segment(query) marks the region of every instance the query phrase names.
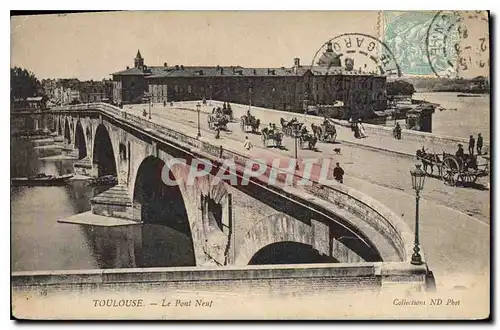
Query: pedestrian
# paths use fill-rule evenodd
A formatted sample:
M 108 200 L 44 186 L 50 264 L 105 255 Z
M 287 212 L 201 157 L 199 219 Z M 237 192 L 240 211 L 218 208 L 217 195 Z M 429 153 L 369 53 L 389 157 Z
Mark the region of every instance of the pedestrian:
M 333 177 L 334 175 L 335 180 L 341 183 L 343 183 L 343 176 L 345 172 L 344 171 L 340 166 L 339 162 L 337 162 L 333 172 Z
M 474 154 L 475 140 L 472 134 L 471 136 L 470 134 L 468 149 L 470 155 L 472 156 Z
M 479 133 L 477 139 L 477 151 L 478 155 L 481 155 L 482 153 L 483 142 L 483 138 L 481 134 L 482 133 Z
M 358 127 L 357 123 L 353 123 L 353 126 L 352 124 L 351 128 L 354 133 L 354 137 L 357 139 L 361 138 L 359 126 Z
M 401 140 L 401 127 L 399 123 L 396 123 L 396 125 L 394 131 L 394 137 L 399 140 L 400 138 Z
M 220 138 L 220 129 L 218 126 L 216 129 L 216 133 L 215 138 L 218 139 Z
M 464 151 L 463 146 L 462 144 L 458 144 L 458 148 L 456 154 L 455 154 L 457 158 L 463 159 L 464 157 Z
M 251 142 L 248 138 L 248 136 L 245 137 L 244 147 L 246 150 L 250 150 L 253 146 Z
M 359 119 L 358 126 L 359 130 L 359 134 L 361 138 L 365 138 L 366 136 L 365 130 L 363 124 L 362 126 L 362 121 L 363 120 Z
M 166 107 L 166 101 L 164 99 L 163 103 L 163 106 Z

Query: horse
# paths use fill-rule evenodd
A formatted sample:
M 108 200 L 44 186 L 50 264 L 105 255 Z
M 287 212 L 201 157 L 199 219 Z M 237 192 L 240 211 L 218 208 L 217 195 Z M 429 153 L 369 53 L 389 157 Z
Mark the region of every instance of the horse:
M 313 133 L 314 137 L 318 138 L 316 139 L 321 139 L 322 135 L 322 130 L 321 126 L 318 126 L 313 123 L 311 123 L 311 130 Z
M 425 149 L 424 148 L 416 150 L 416 154 L 417 158 L 421 160 L 423 166 L 423 170 L 427 173 L 427 169 L 430 165 L 431 172 L 430 175 L 434 174 L 433 173 L 434 163 L 441 163 L 442 160 L 441 160 L 437 154 L 435 154 L 427 153 Z M 442 168 L 438 167 L 439 171 L 442 170 L 440 169 Z
M 301 134 L 299 138 L 301 146 L 302 146 L 304 142 L 307 142 L 308 144 L 308 149 L 310 150 L 314 150 L 315 148 L 315 146 L 318 140 L 315 135 L 310 134 L 307 132 L 308 133 Z

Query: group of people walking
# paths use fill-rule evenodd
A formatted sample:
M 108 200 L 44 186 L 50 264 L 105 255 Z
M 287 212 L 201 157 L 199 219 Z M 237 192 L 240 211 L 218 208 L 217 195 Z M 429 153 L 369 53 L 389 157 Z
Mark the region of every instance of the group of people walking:
M 483 138 L 481 134 L 482 133 L 479 133 L 476 140 L 473 135 L 470 135 L 469 140 L 468 147 L 468 151 L 470 156 L 474 156 L 474 152 L 477 151 L 477 155 L 481 155 L 482 154 L 483 142 Z M 458 148 L 456 154 L 455 154 L 458 158 L 462 158 L 462 160 L 465 156 L 465 152 L 462 144 L 458 144 Z
M 483 138 L 480 132 L 477 137 L 477 141 L 475 140 L 473 135 L 470 135 L 469 140 L 468 150 L 470 155 L 474 155 L 474 150 L 476 146 L 477 154 L 480 155 L 482 154 L 483 142 Z
M 356 120 L 358 121 L 353 121 L 352 117 L 351 119 L 350 117 L 349 121 L 351 128 L 351 130 L 354 132 L 354 136 L 356 139 L 365 138 L 366 136 L 365 128 L 364 127 L 361 119 Z

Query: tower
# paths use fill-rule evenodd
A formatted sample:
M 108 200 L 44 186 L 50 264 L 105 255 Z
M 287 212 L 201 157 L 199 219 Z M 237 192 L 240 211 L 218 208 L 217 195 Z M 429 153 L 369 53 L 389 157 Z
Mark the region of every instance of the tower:
M 327 47 L 319 59 L 317 63 L 320 66 L 329 67 L 327 68 L 336 67 L 341 67 L 341 63 L 340 56 L 336 54 L 337 53 L 333 50 L 333 46 L 331 41 L 329 41 L 326 45 Z
M 144 65 L 144 60 L 141 55 L 140 52 L 139 48 L 136 56 L 134 60 L 134 67 L 137 68 L 142 68 Z

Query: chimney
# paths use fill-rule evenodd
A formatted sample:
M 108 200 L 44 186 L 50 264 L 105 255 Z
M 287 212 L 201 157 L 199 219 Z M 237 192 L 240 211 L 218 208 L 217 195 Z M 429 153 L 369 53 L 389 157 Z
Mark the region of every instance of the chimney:
M 166 69 L 167 66 L 167 62 L 164 62 L 164 66 Z
M 298 74 L 298 70 L 300 67 L 300 58 L 294 58 L 294 63 L 293 72 L 294 74 Z
M 129 66 L 126 66 L 127 71 L 129 68 Z
M 182 71 L 183 69 L 184 71 L 184 66 L 183 65 L 180 66 Z
M 178 70 L 179 70 L 179 65 L 175 65 L 175 69 Z
M 220 71 L 220 74 L 223 75 L 224 73 L 224 69 L 221 67 L 219 67 Z
M 232 73 L 234 76 L 235 72 L 235 67 L 233 66 L 231 66 L 232 70 Z
M 329 41 L 327 44 L 327 50 L 325 51 L 329 52 L 333 52 L 332 44 L 333 43 Z

